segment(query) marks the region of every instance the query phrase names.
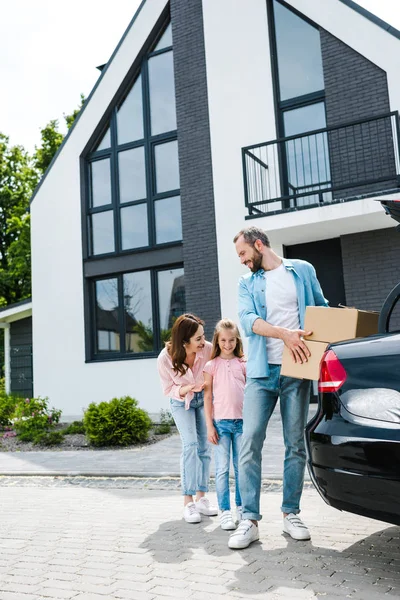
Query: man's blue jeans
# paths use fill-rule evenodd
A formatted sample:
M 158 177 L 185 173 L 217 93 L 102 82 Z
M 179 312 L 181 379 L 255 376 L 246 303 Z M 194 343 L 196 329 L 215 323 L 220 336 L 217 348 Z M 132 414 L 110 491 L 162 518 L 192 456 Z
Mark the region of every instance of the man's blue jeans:
M 181 468 L 181 479 L 182 495 L 195 495 L 197 491 L 208 492 L 211 455 L 211 446 L 208 442 L 207 437 L 207 430 L 204 409 L 204 401 L 203 392 L 196 392 L 188 410 L 185 409 L 185 403 L 174 399 L 170 399 L 171 412 L 180 435 L 182 444 L 182 451 L 180 464 Z
M 239 479 L 244 519 L 259 520 L 263 517 L 260 513 L 261 468 L 262 452 L 268 423 L 279 397 L 285 449 L 283 480 L 283 502 L 281 507 L 282 513 L 300 513 L 300 499 L 303 487 L 306 458 L 304 438 L 304 431 L 307 420 L 310 395 L 310 381 L 280 376 L 280 365 L 270 365 L 270 377 L 264 378 L 248 379 L 246 384 L 243 414 L 243 432 L 239 463 Z
M 239 452 L 240 448 L 242 433 L 242 427 L 243 423 L 242 419 L 222 419 L 214 421 L 214 425 L 219 437 L 218 444 L 214 448 L 216 489 L 219 507 L 220 511 L 231 510 L 230 501 L 229 478 L 231 449 L 232 447 L 232 459 L 235 477 L 235 502 L 236 506 L 241 506 L 241 498 L 239 490 L 238 469 Z

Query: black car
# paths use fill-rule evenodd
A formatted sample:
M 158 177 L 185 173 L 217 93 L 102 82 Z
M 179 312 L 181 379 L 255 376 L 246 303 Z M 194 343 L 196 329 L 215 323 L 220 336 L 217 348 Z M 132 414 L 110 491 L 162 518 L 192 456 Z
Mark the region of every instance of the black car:
M 335 508 L 400 525 L 400 331 L 388 333 L 391 314 L 400 297 L 400 282 L 389 295 L 381 311 L 379 322 L 379 335 L 330 345 L 321 362 L 318 411 L 306 428 L 306 442 L 308 467 L 312 481 L 324 500 Z M 384 201 L 382 206 L 396 220 L 400 223 L 400 201 Z

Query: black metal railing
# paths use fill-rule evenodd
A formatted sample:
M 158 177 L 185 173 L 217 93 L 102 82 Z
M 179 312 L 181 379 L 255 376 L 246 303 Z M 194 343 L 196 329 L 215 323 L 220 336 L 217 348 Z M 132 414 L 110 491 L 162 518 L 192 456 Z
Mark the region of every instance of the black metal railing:
M 375 117 L 296 135 L 243 148 L 242 153 L 244 177 L 245 201 L 250 216 L 258 216 L 295 209 L 319 206 L 324 204 L 348 200 L 378 192 L 393 190 L 400 186 L 400 139 L 399 116 L 397 111 Z

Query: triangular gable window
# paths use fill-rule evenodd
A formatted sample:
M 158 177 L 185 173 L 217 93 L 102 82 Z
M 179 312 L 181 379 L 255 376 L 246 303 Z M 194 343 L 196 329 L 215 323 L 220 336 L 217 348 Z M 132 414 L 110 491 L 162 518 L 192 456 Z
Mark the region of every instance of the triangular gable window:
M 143 139 L 144 135 L 143 122 L 142 85 L 142 80 L 140 74 L 127 96 L 117 112 L 117 126 L 118 144 L 122 144 L 138 140 Z
M 161 37 L 153 51 L 154 52 L 167 48 L 172 46 L 172 31 L 171 24 L 169 24 L 164 32 Z
M 96 149 L 96 151 L 98 151 L 108 149 L 111 147 L 111 140 L 110 129 L 108 126 L 108 128 Z

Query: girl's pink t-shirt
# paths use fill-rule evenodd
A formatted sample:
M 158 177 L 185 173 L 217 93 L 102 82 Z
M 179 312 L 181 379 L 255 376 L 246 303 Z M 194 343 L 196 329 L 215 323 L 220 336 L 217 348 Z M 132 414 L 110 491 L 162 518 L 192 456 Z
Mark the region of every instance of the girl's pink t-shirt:
M 215 420 L 226 419 L 242 419 L 244 391 L 246 378 L 246 361 L 242 358 L 224 359 L 217 357 L 206 363 L 203 371 L 212 376 L 213 390 L 213 416 Z

